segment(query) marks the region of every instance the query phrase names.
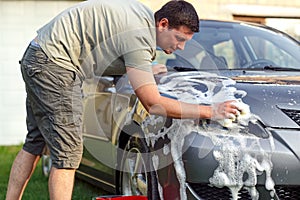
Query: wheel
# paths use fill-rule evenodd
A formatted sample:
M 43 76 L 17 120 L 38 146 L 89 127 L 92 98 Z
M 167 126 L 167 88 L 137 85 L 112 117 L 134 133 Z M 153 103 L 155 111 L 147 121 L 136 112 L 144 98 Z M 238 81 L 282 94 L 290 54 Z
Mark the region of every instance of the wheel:
M 42 172 L 45 177 L 48 177 L 49 176 L 52 164 L 52 162 L 50 156 L 51 155 L 42 155 Z
M 149 200 L 155 199 L 156 200 L 160 199 L 159 196 L 157 178 L 156 173 L 153 169 L 153 165 L 151 161 L 150 151 L 146 144 L 145 139 L 135 136 L 129 137 L 129 139 L 127 144 L 122 152 L 121 166 L 120 171 L 120 181 L 121 193 L 124 195 L 140 195 L 147 196 Z

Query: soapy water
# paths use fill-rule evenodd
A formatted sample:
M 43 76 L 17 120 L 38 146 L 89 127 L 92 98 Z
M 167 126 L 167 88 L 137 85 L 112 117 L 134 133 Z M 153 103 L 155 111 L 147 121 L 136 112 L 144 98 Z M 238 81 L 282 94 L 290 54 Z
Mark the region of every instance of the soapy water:
M 157 140 L 167 135 L 170 140 L 170 149 L 165 145 L 163 150 L 164 154 L 171 153 L 176 174 L 178 180 L 180 185 L 180 199 L 183 200 L 187 199 L 186 188 L 186 175 L 183 161 L 181 157 L 184 151 L 183 147 L 186 136 L 194 132 L 204 136 L 210 139 L 214 145 L 213 154 L 214 158 L 218 162 L 218 166 L 210 178 L 209 183 L 213 186 L 221 188 L 226 186 L 230 189 L 233 200 L 239 199 L 239 192 L 242 188 L 247 190 L 253 200 L 259 199 L 259 194 L 256 189 L 257 177 L 265 173 L 266 177 L 265 188 L 269 191 L 271 196 L 274 194 L 274 182 L 271 176 L 272 166 L 271 157 L 271 153 L 274 148 L 274 143 L 271 134 L 268 139 L 264 139 L 269 145 L 269 149 L 263 149 L 261 143 L 262 139 L 256 136 L 241 130 L 246 127 L 250 121 L 254 123 L 259 118 L 250 112 L 249 106 L 242 102 L 242 98 L 246 96 L 246 92 L 237 90 L 234 86 L 236 82 L 226 77 L 221 77 L 214 74 L 201 72 L 185 72 L 168 75 L 161 78 L 159 86 L 159 89 L 162 94 L 171 98 L 175 98 L 183 102 L 198 104 L 207 104 L 211 105 L 228 100 L 235 100 L 238 105 L 242 110 L 239 116 L 235 119 L 215 120 L 219 126 L 215 126 L 206 125 L 200 126 L 196 120 L 182 119 L 173 119 L 171 126 L 160 129 L 155 131 L 150 128 L 162 123 L 165 121 L 164 117 L 151 115 L 144 121 L 142 128 L 150 134 L 146 134 L 146 139 L 149 145 L 154 145 Z M 159 161 L 155 156 L 155 168 L 158 169 Z M 160 193 L 164 191 L 160 188 Z

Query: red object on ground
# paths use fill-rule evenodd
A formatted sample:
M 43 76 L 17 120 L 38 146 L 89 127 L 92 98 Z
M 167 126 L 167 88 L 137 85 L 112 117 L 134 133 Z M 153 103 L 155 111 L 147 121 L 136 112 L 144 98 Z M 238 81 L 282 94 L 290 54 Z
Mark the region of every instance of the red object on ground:
M 97 197 L 93 200 L 147 200 L 147 197 L 145 196 L 104 196 L 100 197 Z
M 178 187 L 174 184 L 168 184 L 163 187 L 163 196 L 164 200 L 179 200 L 180 198 L 180 192 L 179 194 L 180 188 Z

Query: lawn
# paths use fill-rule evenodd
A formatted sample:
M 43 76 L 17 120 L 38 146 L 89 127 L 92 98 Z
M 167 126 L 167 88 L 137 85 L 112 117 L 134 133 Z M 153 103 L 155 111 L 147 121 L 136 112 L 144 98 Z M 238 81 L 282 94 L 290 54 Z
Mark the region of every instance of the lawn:
M 22 200 L 48 200 L 49 198 L 47 178 L 42 175 L 41 163 L 40 161 L 24 193 Z M 0 146 L 0 199 L 5 199 L 7 184 L 12 163 L 16 155 L 21 148 L 21 144 L 17 146 Z M 103 194 L 103 191 L 88 184 L 80 180 L 76 179 L 73 193 L 72 200 L 90 200 L 94 197 Z

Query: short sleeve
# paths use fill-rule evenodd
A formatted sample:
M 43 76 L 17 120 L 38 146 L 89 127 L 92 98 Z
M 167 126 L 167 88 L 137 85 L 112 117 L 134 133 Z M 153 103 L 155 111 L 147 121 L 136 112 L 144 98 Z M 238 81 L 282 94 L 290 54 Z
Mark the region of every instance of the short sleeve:
M 124 62 L 126 67 L 133 67 L 144 71 L 151 72 L 152 72 L 152 62 L 155 56 L 154 57 L 155 53 L 153 52 L 152 54 L 151 50 L 143 49 L 139 50 L 137 50 L 124 54 L 123 59 L 124 57 Z

